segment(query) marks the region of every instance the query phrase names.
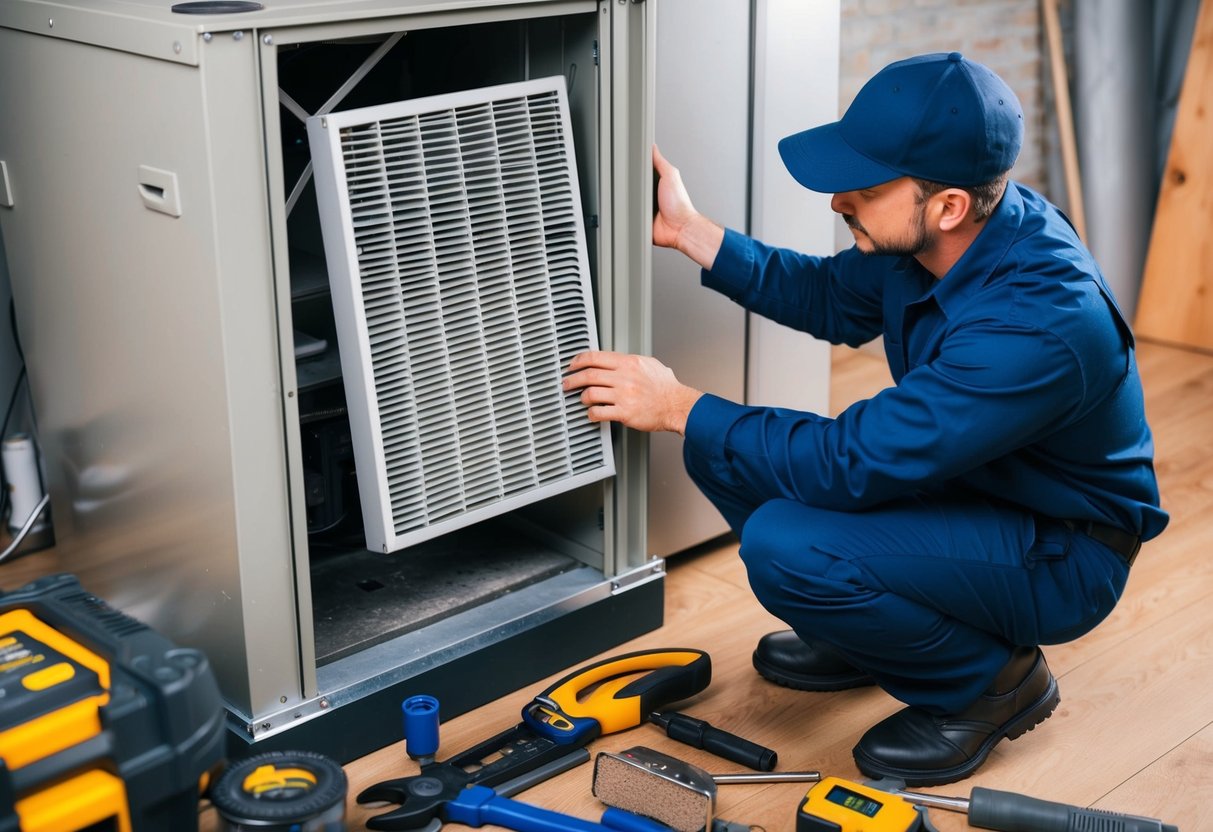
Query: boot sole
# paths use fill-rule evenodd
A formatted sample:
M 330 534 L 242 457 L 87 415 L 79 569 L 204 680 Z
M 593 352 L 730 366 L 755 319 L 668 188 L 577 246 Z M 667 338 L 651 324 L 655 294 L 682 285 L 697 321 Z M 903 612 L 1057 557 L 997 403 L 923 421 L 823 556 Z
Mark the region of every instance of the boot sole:
M 1000 730 L 993 733 L 979 748 L 976 754 L 964 763 L 951 768 L 934 770 L 906 769 L 888 766 L 875 761 L 857 747 L 852 752 L 860 772 L 873 779 L 890 778 L 902 781 L 909 787 L 933 786 L 955 782 L 969 777 L 983 764 L 995 745 L 1004 738 L 1012 741 L 1022 736 L 1051 716 L 1060 701 L 1059 688 L 1055 679 L 1050 673 L 1050 685 L 1038 700 Z
M 813 676 L 789 673 L 761 660 L 756 650 L 752 657 L 753 665 L 760 676 L 779 685 L 796 690 L 815 692 L 830 692 L 874 685 L 875 681 L 869 676 L 861 672 L 828 676 Z

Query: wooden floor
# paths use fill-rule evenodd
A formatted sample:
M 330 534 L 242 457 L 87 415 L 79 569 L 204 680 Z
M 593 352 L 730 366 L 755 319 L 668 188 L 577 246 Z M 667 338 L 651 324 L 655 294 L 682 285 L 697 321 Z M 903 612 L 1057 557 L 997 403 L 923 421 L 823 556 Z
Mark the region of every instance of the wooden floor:
M 1062 703 L 1051 719 L 1015 742 L 1001 742 L 979 773 L 967 781 L 926 791 L 966 797 L 974 785 L 1021 792 L 1041 798 L 1160 818 L 1187 832 L 1213 831 L 1213 356 L 1144 343 L 1139 350 L 1164 504 L 1173 516 L 1169 530 L 1142 550 L 1119 608 L 1099 628 L 1079 641 L 1044 651 L 1061 687 Z M 682 710 L 778 750 L 781 769 L 812 769 L 847 778 L 859 778 L 850 750 L 864 730 L 900 706 L 875 688 L 828 694 L 794 692 L 765 682 L 753 672 L 749 656 L 760 635 L 782 626 L 753 601 L 734 544 L 726 541 L 668 562 L 665 626 L 606 654 L 635 649 L 681 646 L 702 648 L 713 656 L 714 679 L 707 692 L 682 705 Z M 804 784 L 720 786 L 716 815 L 727 820 L 760 826 L 769 832 L 791 829 Z M 452 755 L 517 722 L 521 707 L 547 683 L 541 683 L 442 724 L 440 758 Z M 592 765 L 584 765 L 519 795 L 519 799 L 588 819 L 598 819 L 604 807 L 590 794 Z M 831 405 L 834 412 L 888 383 L 883 361 L 867 351 L 836 350 Z M 350 764 L 349 829 L 361 829 L 372 812 L 354 804 L 351 796 L 372 782 L 417 772 L 399 743 Z M 740 768 L 669 740 L 654 726 L 644 726 L 593 742 L 592 753 L 644 744 L 717 773 Z M 51 563 L 37 554 L 0 567 L 0 586 L 15 586 L 23 574 Z M 932 809 L 932 820 L 942 832 L 969 828 L 963 816 Z M 204 830 L 217 827 L 213 809 L 200 815 Z

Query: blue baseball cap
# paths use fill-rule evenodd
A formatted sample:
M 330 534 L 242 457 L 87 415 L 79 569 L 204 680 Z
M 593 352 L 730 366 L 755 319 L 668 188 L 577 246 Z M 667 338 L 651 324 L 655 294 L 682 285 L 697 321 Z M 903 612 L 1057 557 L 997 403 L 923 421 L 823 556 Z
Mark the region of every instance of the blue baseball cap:
M 779 151 L 787 169 L 802 186 L 817 192 L 838 193 L 868 188 L 906 175 L 955 186 L 974 186 L 991 181 L 1012 168 L 1022 144 L 1023 128 L 1022 106 L 1010 88 L 993 71 L 954 52 L 923 55 L 889 64 L 863 86 L 841 120 L 788 136 L 779 142 Z

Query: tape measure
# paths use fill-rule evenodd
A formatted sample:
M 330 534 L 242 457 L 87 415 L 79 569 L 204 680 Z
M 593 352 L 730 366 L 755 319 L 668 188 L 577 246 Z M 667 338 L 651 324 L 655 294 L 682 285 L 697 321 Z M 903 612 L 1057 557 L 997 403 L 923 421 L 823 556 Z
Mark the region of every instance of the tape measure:
M 210 800 L 220 816 L 220 832 L 243 832 L 248 829 L 264 832 L 345 832 L 345 804 L 347 779 L 342 767 L 334 760 L 319 753 L 301 752 L 268 752 L 241 760 L 229 766 L 210 790 Z
M 827 777 L 812 787 L 799 807 L 797 815 L 796 832 L 917 832 L 931 828 L 925 821 L 925 815 L 903 798 L 871 787 L 834 777 Z

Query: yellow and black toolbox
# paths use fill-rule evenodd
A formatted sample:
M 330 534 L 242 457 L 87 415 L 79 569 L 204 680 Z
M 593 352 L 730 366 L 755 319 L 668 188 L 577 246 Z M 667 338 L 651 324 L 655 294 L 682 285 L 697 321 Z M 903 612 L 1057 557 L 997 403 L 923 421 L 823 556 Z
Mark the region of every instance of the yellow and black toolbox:
M 197 829 L 199 792 L 224 755 L 224 707 L 207 658 L 198 650 L 178 648 L 162 636 L 84 590 L 74 576 L 63 574 L 40 579 L 12 592 L 0 594 L 0 832 L 58 832 L 77 829 L 130 831 Z

